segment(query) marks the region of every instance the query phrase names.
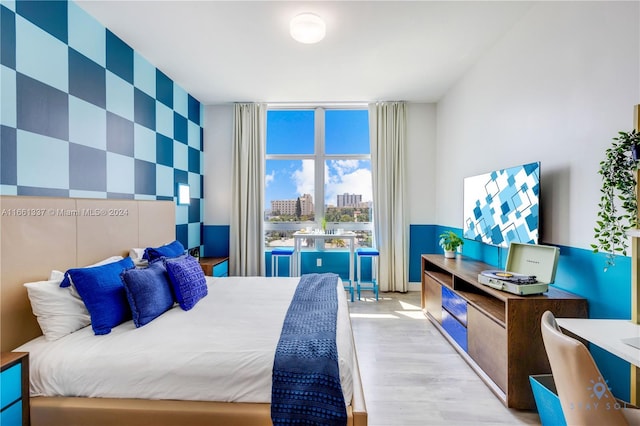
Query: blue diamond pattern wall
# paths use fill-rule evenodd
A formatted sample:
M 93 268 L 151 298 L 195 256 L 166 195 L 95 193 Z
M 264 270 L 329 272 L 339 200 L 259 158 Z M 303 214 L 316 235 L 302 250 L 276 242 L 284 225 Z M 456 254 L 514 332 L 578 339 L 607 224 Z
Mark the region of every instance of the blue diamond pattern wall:
M 72 1 L 1 0 L 0 9 L 0 80 L 2 97 L 0 107 L 0 194 L 7 195 L 175 200 L 178 182 L 190 184 L 191 202 L 189 206 L 176 206 L 176 237 L 186 247 L 199 247 L 201 243 L 203 169 L 203 109 L 197 100 Z

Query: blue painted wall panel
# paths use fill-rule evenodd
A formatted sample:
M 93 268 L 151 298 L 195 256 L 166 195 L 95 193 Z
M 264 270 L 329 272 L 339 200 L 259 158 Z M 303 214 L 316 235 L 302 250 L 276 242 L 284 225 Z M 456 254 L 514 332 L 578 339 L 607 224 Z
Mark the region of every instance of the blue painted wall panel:
M 409 260 L 409 282 L 421 282 L 421 255 L 436 253 L 437 247 L 434 243 L 436 230 L 436 225 L 412 225 L 410 227 L 409 243 L 410 241 Z
M 228 225 L 207 225 L 203 227 L 203 257 L 224 257 L 229 256 L 229 239 L 230 231 Z M 268 260 L 270 261 L 270 256 Z
M 68 37 L 68 20 L 67 1 L 45 0 L 26 0 L 24 1 L 16 1 L 16 9 L 17 13 L 60 40 L 66 44 Z
M 106 32 L 106 68 L 124 80 L 132 84 L 134 83 L 134 53 L 133 49 L 117 36 L 107 29 Z
M 176 196 L 176 182 L 189 183 L 189 173 L 202 183 L 201 163 L 203 130 L 201 124 L 202 108 L 200 102 L 178 86 L 163 73 L 135 52 L 130 46 L 74 3 L 64 0 L 42 1 L 19 0 L 14 4 L 0 5 L 2 100 L 0 167 L 1 195 L 18 195 L 173 200 Z M 191 189 L 192 207 L 177 206 L 176 237 L 187 247 L 200 247 L 202 238 L 199 232 L 187 232 L 202 225 L 202 184 Z M 185 146 L 184 164 L 174 164 L 173 143 L 186 144 L 189 127 L 192 148 L 188 151 Z M 166 140 L 157 141 L 160 129 L 172 129 Z M 158 112 L 157 103 L 167 110 Z

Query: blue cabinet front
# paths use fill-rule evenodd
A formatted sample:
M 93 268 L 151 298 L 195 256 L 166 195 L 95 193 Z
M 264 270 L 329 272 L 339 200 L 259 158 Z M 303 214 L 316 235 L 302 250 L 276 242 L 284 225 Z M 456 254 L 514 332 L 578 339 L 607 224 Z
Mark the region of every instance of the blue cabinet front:
M 19 400 L 13 404 L 3 410 L 0 414 L 0 425 L 5 426 L 20 426 L 23 424 L 22 419 L 22 401 Z
M 467 337 L 467 330 L 465 326 L 461 324 L 458 320 L 445 309 L 442 309 L 442 326 L 446 331 L 458 344 L 466 352 L 468 352 Z
M 213 267 L 212 275 L 215 277 L 223 277 L 228 276 L 228 261 L 225 261 L 218 264 Z
M 467 323 L 467 302 L 462 298 L 448 288 L 443 286 L 442 289 L 442 306 L 451 314 L 458 319 L 458 321 L 466 327 Z
M 21 383 L 22 377 L 21 364 L 19 363 L 0 373 L 0 408 L 3 409 L 21 398 Z
M 5 426 L 17 426 L 22 425 L 22 405 L 21 398 L 22 368 L 22 364 L 19 363 L 0 373 L 0 425 Z

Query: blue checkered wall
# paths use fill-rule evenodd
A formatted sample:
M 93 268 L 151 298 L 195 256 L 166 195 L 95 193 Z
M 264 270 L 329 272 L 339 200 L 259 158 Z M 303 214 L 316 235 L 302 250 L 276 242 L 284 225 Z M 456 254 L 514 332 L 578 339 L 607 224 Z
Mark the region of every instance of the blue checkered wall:
M 2 97 L 0 107 L 1 142 L 0 157 L 0 193 L 4 195 L 29 195 L 68 197 L 176 200 L 178 183 L 189 183 L 192 198 L 190 206 L 176 206 L 176 237 L 187 247 L 199 247 L 201 243 L 202 213 L 203 109 L 198 101 L 72 1 L 1 0 L 0 9 L 0 80 Z

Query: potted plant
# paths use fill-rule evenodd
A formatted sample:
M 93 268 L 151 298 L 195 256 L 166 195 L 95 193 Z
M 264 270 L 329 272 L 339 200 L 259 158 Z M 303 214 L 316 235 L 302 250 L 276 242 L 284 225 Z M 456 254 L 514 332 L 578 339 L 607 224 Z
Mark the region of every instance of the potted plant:
M 615 255 L 626 255 L 627 245 L 627 231 L 638 227 L 638 207 L 636 195 L 636 172 L 638 165 L 638 160 L 635 153 L 640 142 L 640 134 L 634 130 L 630 132 L 619 132 L 617 137 L 613 138 L 612 145 L 605 151 L 605 159 L 600 162 L 600 168 L 598 172 L 602 177 L 601 197 L 599 204 L 598 218 L 594 230 L 597 243 L 591 245 L 594 253 L 603 252 L 607 254 L 605 271 L 611 266 L 615 266 Z
M 443 249 L 445 258 L 455 258 L 455 254 L 456 250 L 464 244 L 464 241 L 456 234 L 452 231 L 447 231 L 440 234 L 439 244 Z

